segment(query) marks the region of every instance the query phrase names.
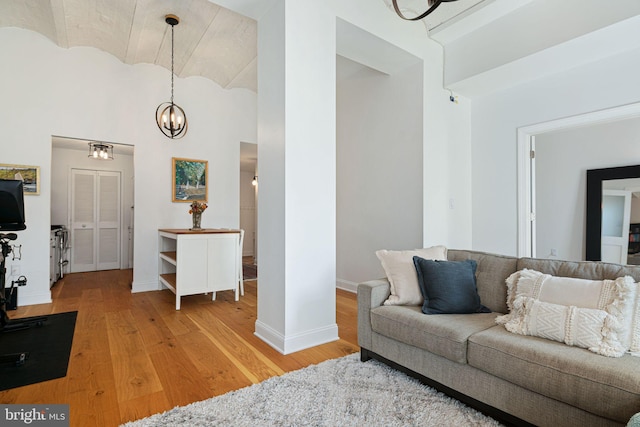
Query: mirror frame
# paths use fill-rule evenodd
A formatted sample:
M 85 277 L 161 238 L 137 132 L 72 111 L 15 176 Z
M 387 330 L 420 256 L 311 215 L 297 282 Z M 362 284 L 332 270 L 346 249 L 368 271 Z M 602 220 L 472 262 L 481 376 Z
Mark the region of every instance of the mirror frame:
M 602 181 L 609 180 L 635 178 L 640 178 L 640 165 L 634 165 L 632 166 L 627 166 L 608 168 L 587 170 L 586 218 L 586 248 L 585 259 L 588 261 L 599 261 L 601 260 L 602 204 Z

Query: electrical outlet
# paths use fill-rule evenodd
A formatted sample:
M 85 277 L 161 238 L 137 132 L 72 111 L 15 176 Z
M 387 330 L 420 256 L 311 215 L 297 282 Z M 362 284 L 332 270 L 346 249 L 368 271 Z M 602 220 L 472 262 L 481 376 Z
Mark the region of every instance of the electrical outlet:
M 11 275 L 14 276 L 19 276 L 20 274 L 20 266 L 18 265 L 12 265 L 11 268 Z
M 551 248 L 550 251 L 550 255 L 553 256 L 557 256 L 558 254 L 557 249 L 555 248 Z

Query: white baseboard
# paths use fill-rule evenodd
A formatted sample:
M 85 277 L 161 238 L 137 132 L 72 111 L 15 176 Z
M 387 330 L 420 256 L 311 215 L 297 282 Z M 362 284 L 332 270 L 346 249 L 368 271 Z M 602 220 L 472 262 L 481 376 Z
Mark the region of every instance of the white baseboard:
M 276 350 L 285 355 L 293 353 L 302 350 L 338 340 L 338 330 L 337 323 L 302 333 L 286 337 L 261 321 L 257 320 L 255 326 L 256 329 L 254 334 Z
M 17 302 L 19 307 L 32 305 L 52 303 L 51 292 L 49 292 L 32 295 L 25 295 L 18 292 L 18 300 Z
M 357 291 L 357 287 L 358 283 L 345 280 L 341 279 L 336 279 L 336 286 L 339 290 L 340 289 L 354 293 L 358 292 Z
M 133 282 L 132 285 L 132 293 L 137 293 L 141 292 L 154 291 L 160 290 L 161 288 L 158 281 L 141 282 L 139 281 L 137 282 Z
M 279 352 L 284 354 L 284 339 L 283 335 L 278 332 L 262 322 L 257 320 L 255 324 L 255 330 L 254 334 Z

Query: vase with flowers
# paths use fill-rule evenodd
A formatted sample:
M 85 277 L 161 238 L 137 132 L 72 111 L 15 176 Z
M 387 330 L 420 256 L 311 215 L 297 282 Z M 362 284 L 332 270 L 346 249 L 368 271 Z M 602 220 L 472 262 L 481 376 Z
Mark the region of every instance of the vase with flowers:
M 208 207 L 206 203 L 198 201 L 191 202 L 189 213 L 192 214 L 192 218 L 193 226 L 190 230 L 201 230 L 201 218 L 202 214 Z

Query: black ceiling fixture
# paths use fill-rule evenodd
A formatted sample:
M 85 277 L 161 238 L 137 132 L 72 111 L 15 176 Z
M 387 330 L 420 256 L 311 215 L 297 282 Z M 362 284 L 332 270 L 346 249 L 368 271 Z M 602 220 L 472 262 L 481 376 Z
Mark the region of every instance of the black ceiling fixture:
M 171 26 L 171 98 L 170 102 L 166 102 L 159 105 L 156 111 L 156 124 L 165 136 L 172 139 L 178 139 L 183 137 L 187 133 L 188 125 L 186 115 L 184 111 L 181 107 L 174 103 L 174 28 L 180 21 L 176 15 L 169 14 L 165 16 L 165 22 Z
M 96 142 L 89 142 L 89 153 L 88 157 L 99 160 L 114 160 L 113 149 L 113 145 L 111 144 Z
M 393 5 L 394 9 L 400 18 L 405 19 L 405 20 L 414 21 L 420 20 L 424 18 L 435 10 L 440 4 L 444 2 L 449 2 L 456 1 L 458 0 L 428 0 L 426 1 L 428 9 L 424 12 L 419 14 L 418 16 L 412 17 L 408 17 L 404 15 L 401 9 L 398 4 L 398 0 L 392 0 Z

